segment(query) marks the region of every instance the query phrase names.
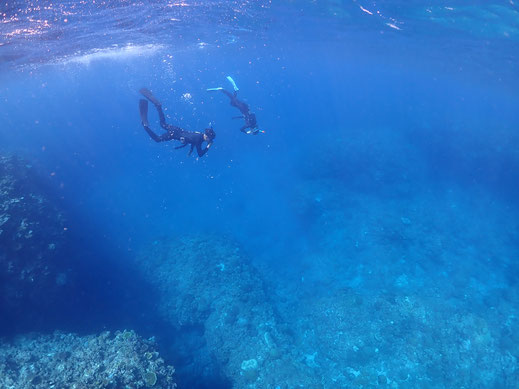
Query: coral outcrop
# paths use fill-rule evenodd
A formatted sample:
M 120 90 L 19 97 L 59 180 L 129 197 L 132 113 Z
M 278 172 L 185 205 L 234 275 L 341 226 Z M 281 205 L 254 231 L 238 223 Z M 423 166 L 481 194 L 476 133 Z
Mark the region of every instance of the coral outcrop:
M 59 253 L 64 241 L 65 227 L 64 217 L 45 195 L 39 185 L 40 180 L 33 167 L 26 161 L 18 157 L 0 155 L 0 310 L 12 315 L 27 305 L 38 306 L 46 305 L 67 283 L 68 277 L 65 266 L 58 265 Z
M 157 240 L 150 248 L 142 252 L 138 261 L 147 277 L 159 290 L 158 308 L 162 317 L 178 329 L 200 326 L 202 335 L 209 351 L 235 388 L 283 388 L 294 387 L 313 379 L 308 376 L 308 370 L 302 361 L 302 357 L 292 346 L 290 338 L 279 324 L 270 300 L 264 288 L 263 280 L 239 247 L 231 241 L 213 236 L 203 237 L 191 237 Z
M 141 388 L 172 389 L 177 388 L 174 379 L 174 368 L 166 365 L 160 356 L 153 341 L 142 339 L 132 331 L 104 332 L 97 336 L 79 336 L 71 334 L 57 333 L 50 335 L 31 335 L 19 337 L 9 343 L 0 343 L 0 387 L 4 389 L 37 389 L 60 388 L 82 389 L 125 388 L 137 389 Z

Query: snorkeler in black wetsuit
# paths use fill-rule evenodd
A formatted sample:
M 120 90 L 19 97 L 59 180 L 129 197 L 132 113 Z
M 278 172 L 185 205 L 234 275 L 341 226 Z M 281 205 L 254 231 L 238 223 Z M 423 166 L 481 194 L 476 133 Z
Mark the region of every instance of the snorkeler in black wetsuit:
M 179 149 L 185 147 L 189 144 L 192 145 L 188 154 L 189 156 L 196 146 L 198 156 L 201 157 L 206 153 L 211 146 L 216 135 L 212 128 L 205 129 L 204 133 L 186 131 L 179 127 L 166 123 L 165 118 L 160 101 L 155 98 L 150 90 L 143 88 L 139 92 L 154 104 L 158 112 L 161 127 L 167 131 L 167 132 L 159 136 L 150 129 L 147 116 L 148 110 L 148 101 L 140 98 L 139 107 L 142 124 L 145 130 L 154 141 L 159 142 L 173 140 L 178 140 L 183 144 L 174 148 Z M 207 142 L 206 148 L 202 148 L 203 141 Z
M 237 96 L 238 88 L 236 84 L 233 79 L 229 76 L 227 76 L 227 80 L 231 83 L 234 89 L 233 93 L 230 92 L 221 87 L 206 89 L 209 91 L 215 91 L 220 90 L 230 98 L 230 104 L 235 107 L 239 109 L 242 114 L 242 116 L 233 117 L 233 119 L 245 119 L 245 125 L 241 127 L 240 131 L 247 134 L 251 134 L 256 135 L 260 133 L 260 132 L 264 133 L 264 131 L 259 129 L 257 124 L 256 115 L 249 110 L 249 106 L 245 102 L 238 100 Z

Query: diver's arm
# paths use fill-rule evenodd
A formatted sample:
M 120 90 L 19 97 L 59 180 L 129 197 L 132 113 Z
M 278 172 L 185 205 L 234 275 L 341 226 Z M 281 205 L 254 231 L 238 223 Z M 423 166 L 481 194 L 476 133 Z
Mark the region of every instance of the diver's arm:
M 197 144 L 196 146 L 197 148 L 197 152 L 199 157 L 203 157 L 210 147 L 212 143 L 208 143 L 206 147 L 203 149 L 201 148 L 201 144 Z
M 188 156 L 190 156 L 191 155 L 194 148 L 194 144 L 191 144 L 190 151 L 188 152 Z

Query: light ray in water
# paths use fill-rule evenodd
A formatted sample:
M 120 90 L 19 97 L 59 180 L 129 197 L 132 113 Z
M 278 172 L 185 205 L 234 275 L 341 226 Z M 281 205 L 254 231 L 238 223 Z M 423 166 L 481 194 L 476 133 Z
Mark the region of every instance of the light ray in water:
M 67 57 L 62 58 L 56 61 L 55 64 L 68 64 L 73 63 L 87 65 L 94 61 L 101 60 L 118 60 L 152 54 L 159 50 L 164 46 L 151 44 L 145 45 L 134 45 L 130 44 L 122 47 L 118 46 L 110 48 L 100 49 L 96 49 L 84 54 L 82 53 Z

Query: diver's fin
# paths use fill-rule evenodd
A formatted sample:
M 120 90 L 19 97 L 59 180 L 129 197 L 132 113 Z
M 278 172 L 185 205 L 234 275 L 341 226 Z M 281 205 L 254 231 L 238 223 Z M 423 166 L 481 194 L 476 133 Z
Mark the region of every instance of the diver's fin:
M 231 118 L 233 119 L 242 119 L 245 117 L 242 115 L 241 116 L 237 116 Z
M 159 106 L 161 105 L 160 101 L 155 98 L 150 90 L 146 88 L 141 88 L 139 91 L 141 94 L 154 104 L 154 105 Z
M 147 119 L 148 109 L 148 101 L 143 99 L 140 99 L 139 102 L 139 107 L 140 115 L 143 126 L 148 127 L 149 127 L 148 118 Z
M 239 89 L 236 84 L 232 77 L 230 76 L 228 76 L 226 77 L 229 82 L 230 82 L 233 87 L 235 92 L 237 92 Z
M 216 91 L 223 90 L 223 87 L 214 87 L 216 88 L 211 88 L 205 89 L 208 91 Z

